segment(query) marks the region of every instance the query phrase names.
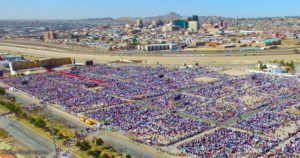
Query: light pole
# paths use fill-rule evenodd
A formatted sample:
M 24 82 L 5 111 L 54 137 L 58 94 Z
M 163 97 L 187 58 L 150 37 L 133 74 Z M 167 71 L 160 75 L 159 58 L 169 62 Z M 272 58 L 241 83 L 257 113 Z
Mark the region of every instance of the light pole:
M 53 128 L 53 124 L 51 116 L 50 118 L 51 130 L 53 142 L 54 147 L 55 151 L 55 158 L 58 158 L 58 154 L 56 146 L 54 133 Z

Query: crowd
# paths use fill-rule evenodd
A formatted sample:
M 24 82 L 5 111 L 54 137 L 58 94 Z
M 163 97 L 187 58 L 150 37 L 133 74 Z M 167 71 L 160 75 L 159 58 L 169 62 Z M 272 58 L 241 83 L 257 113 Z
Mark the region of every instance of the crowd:
M 296 158 L 300 156 L 300 126 L 299 129 L 297 133 L 295 133 L 291 140 L 287 140 L 289 141 L 281 147 L 281 148 L 274 151 L 267 155 L 269 157 L 273 157 L 292 158 Z
M 271 81 L 270 76 L 265 76 L 267 81 L 272 83 L 263 83 L 255 80 L 264 80 L 263 76 L 254 77 L 254 75 L 250 75 L 243 78 L 238 78 L 226 80 L 219 81 L 214 83 L 210 83 L 202 85 L 196 88 L 197 89 L 190 92 L 194 93 L 190 95 L 182 94 L 176 94 L 165 96 L 153 98 L 146 100 L 147 103 L 165 108 L 168 108 L 173 110 L 208 118 L 217 121 L 224 121 L 232 117 L 241 115 L 243 113 L 270 104 L 277 102 L 281 98 L 290 96 L 296 94 L 300 92 L 300 88 L 296 81 L 292 79 L 287 80 L 287 79 L 276 78 Z M 272 87 L 272 95 L 268 94 L 270 92 L 268 88 Z
M 198 105 L 203 103 L 208 100 L 207 99 L 193 96 L 188 95 L 184 94 L 171 94 L 173 95 L 169 95 L 160 97 L 153 98 L 146 100 L 147 103 L 158 106 L 164 108 L 173 110 L 177 111 L 190 107 L 198 106 Z
M 269 134 L 273 136 L 278 129 L 281 128 L 288 127 L 292 124 L 297 124 L 297 121 L 300 121 L 300 116 L 291 114 L 283 110 L 287 107 L 288 107 L 292 106 L 300 102 L 300 97 L 297 97 L 297 98 L 290 100 L 285 101 L 275 106 L 269 108 L 263 111 L 256 114 L 249 118 L 240 120 L 232 125 L 234 127 L 240 128 L 246 130 L 262 134 L 269 135 Z
M 256 74 L 252 74 L 245 77 L 243 77 L 227 80 L 223 80 L 216 83 L 212 83 L 200 86 L 191 92 L 202 97 L 203 102 L 198 102 L 199 105 L 185 106 L 183 110 L 184 112 L 202 117 L 206 117 L 218 121 L 223 121 L 228 119 L 234 116 L 238 116 L 245 112 L 259 108 L 269 104 L 277 103 L 278 99 L 286 97 L 300 93 L 300 85 L 296 79 L 285 78 L 271 77 L 267 75 Z
M 111 74 L 104 73 L 106 77 L 115 77 L 120 79 L 114 82 L 110 82 L 109 84 L 105 84 L 103 89 L 100 90 L 109 94 L 136 100 L 140 99 L 144 99 L 150 97 L 155 97 L 172 91 L 194 87 L 201 85 L 203 83 L 195 81 L 195 78 L 200 77 L 212 77 L 217 79 L 217 80 L 221 79 L 230 78 L 226 75 L 223 75 L 216 72 L 205 69 L 200 67 L 196 69 L 191 70 L 189 69 L 185 70 L 177 69 L 170 69 L 162 67 L 158 67 L 152 68 L 148 67 L 126 66 L 124 67 L 114 68 L 117 69 L 117 73 L 109 73 Z
M 277 103 L 280 99 L 292 96 L 300 93 L 300 85 L 298 79 L 261 74 L 250 74 L 245 76 L 235 77 L 227 75 L 201 67 L 193 69 L 182 69 L 162 67 L 132 66 L 121 66 L 98 65 L 65 71 L 63 73 L 51 72 L 40 74 L 23 75 L 7 78 L 1 78 L 0 81 L 11 87 L 21 90 L 35 97 L 45 103 L 57 104 L 63 109 L 77 113 L 83 112 L 86 117 L 95 119 L 100 122 L 100 127 L 110 127 L 134 135 L 135 141 L 152 145 L 168 146 L 206 131 L 215 126 L 197 119 L 185 118 L 176 113 L 180 112 L 194 115 L 202 118 L 206 118 L 220 122 L 235 116 L 239 116 L 244 113 L 267 105 Z M 255 157 L 266 153 L 282 139 L 271 139 L 258 136 L 253 133 L 267 134 L 275 132 L 278 128 L 287 126 L 291 122 L 296 122 L 300 120 L 299 116 L 283 112 L 286 107 L 293 106 L 300 102 L 300 97 L 296 97 L 260 112 L 247 119 L 242 119 L 231 126 L 249 131 L 249 133 L 236 131 L 229 128 L 222 128 L 204 136 L 178 146 L 180 150 L 203 157 L 233 157 L 237 155 L 241 157 Z M 127 104 L 127 99 L 138 100 L 144 99 L 146 103 L 168 109 L 168 112 L 145 107 L 137 103 Z M 295 148 L 299 143 L 298 136 L 281 151 L 296 152 L 299 148 Z M 183 93 L 165 94 L 188 88 L 194 88 Z M 28 105 L 24 107 L 30 111 L 34 110 L 33 105 Z M 212 78 L 209 82 L 202 81 L 201 77 Z M 92 80 L 106 81 L 96 83 Z M 276 155 L 281 155 L 280 151 L 276 151 Z M 94 87 L 99 87 L 95 91 Z M 300 110 L 300 106 L 295 107 Z M 201 79 L 196 81 L 195 78 Z
M 61 106 L 76 113 L 94 109 L 101 107 L 105 107 L 109 106 L 123 103 L 124 101 L 115 97 L 100 92 L 96 92 L 90 91 L 79 86 L 78 85 L 82 82 L 86 82 L 84 81 L 78 80 L 78 84 L 72 84 L 77 80 L 75 79 L 71 80 L 73 83 L 66 83 L 62 80 L 57 80 L 56 81 L 57 77 L 54 71 L 49 73 L 39 74 L 35 74 L 23 76 L 17 76 L 12 78 L 8 78 L 2 79 L 2 82 L 17 89 L 21 90 L 36 97 L 40 100 L 46 103 L 56 104 Z
M 157 145 L 164 146 L 173 144 L 181 140 L 191 137 L 209 129 L 213 126 L 200 120 L 191 119 L 187 118 L 182 118 L 176 114 L 163 112 L 158 110 L 147 108 L 137 104 L 126 104 L 119 106 L 113 107 L 106 109 L 100 109 L 96 111 L 90 112 L 85 114 L 85 116 L 94 118 L 101 121 L 102 126 L 107 125 L 118 127 L 124 132 L 131 133 L 135 135 L 136 141 L 152 145 Z
M 84 77 L 100 79 L 114 81 L 120 80 L 124 80 L 136 77 L 148 75 L 161 74 L 166 72 L 166 70 L 164 67 L 160 67 L 138 66 L 133 66 L 129 65 L 123 66 L 119 66 L 99 65 L 94 65 L 96 66 L 91 66 L 78 69 L 78 75 L 84 76 Z
M 254 115 L 250 118 L 241 120 L 239 121 L 235 124 L 232 126 L 258 133 L 267 135 L 269 133 L 274 134 L 278 128 L 282 127 L 290 126 L 291 122 L 295 124 L 299 119 L 300 121 L 300 116 L 294 115 L 287 113 L 282 113 L 274 111 L 269 111 L 265 110 L 267 111 L 260 112 Z
M 227 158 L 232 157 L 257 157 L 261 154 L 264 154 L 270 150 L 270 149 L 279 143 L 275 140 L 260 137 L 254 134 L 244 133 L 245 132 L 236 131 L 226 128 L 221 128 L 209 134 L 205 134 L 204 136 L 195 139 L 187 143 L 180 144 L 177 148 L 184 152 L 191 153 L 200 157 L 223 157 Z
M 102 91 L 106 91 L 107 93 L 135 100 L 142 99 L 149 97 L 153 97 L 161 95 L 172 91 L 194 87 L 200 85 L 194 79 L 194 78 L 193 74 L 182 71 L 173 71 L 162 74 L 150 75 L 141 76 L 133 78 L 127 81 L 124 81 L 114 82 L 110 84 L 105 85 L 105 86 L 102 90 Z

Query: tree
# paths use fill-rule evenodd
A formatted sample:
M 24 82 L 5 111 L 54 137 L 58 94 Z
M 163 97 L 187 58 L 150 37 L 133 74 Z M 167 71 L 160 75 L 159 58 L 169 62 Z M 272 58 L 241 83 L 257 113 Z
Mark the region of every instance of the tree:
M 59 131 L 58 129 L 54 128 L 53 129 L 54 133 L 53 131 L 54 135 L 57 135 Z
M 80 150 L 82 151 L 86 151 L 90 149 L 91 149 L 91 147 L 89 143 L 85 140 L 81 141 L 78 141 L 76 142 L 76 146 L 79 147 Z
M 87 154 L 94 157 L 95 158 L 99 158 L 99 157 L 101 153 L 101 151 L 99 150 L 89 150 Z
M 31 124 L 34 124 L 35 122 L 35 120 L 32 116 L 29 120 Z
M 291 68 L 295 68 L 293 60 L 292 59 L 290 63 L 289 64 L 289 65 Z
M 81 141 L 78 140 L 75 145 L 76 147 L 80 147 L 81 145 Z
M 5 95 L 6 91 L 3 87 L 0 87 L 0 95 Z
M 46 122 L 45 121 L 41 119 L 37 119 L 34 124 L 36 127 L 42 128 L 46 126 Z
M 98 138 L 96 141 L 96 145 L 100 146 L 103 145 L 104 142 L 103 141 L 101 138 Z
M 106 153 L 104 154 L 99 158 L 109 158 L 109 157 Z
M 267 69 L 267 66 L 265 65 L 263 65 L 263 69 Z
M 127 153 L 126 158 L 131 158 L 132 157 L 129 153 L 128 155 Z
M 60 133 L 59 132 L 57 139 L 63 139 L 65 137 Z
M 28 117 L 26 113 L 22 113 L 21 117 L 25 119 L 28 119 Z

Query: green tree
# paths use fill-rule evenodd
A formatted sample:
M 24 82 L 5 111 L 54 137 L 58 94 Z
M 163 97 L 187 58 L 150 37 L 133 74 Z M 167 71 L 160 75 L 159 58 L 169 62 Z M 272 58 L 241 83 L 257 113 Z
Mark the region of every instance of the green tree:
M 101 151 L 97 150 L 89 150 L 87 154 L 94 157 L 95 158 L 99 158 L 99 157 L 101 153 Z
M 6 91 L 3 87 L 0 87 L 0 95 L 5 95 Z
M 46 122 L 45 121 L 41 119 L 37 119 L 34 124 L 36 127 L 42 128 L 46 126 Z
M 109 157 L 106 153 L 104 154 L 99 158 L 109 158 Z
M 267 69 L 267 66 L 265 65 L 263 65 L 263 69 Z
M 32 116 L 29 120 L 31 124 L 34 124 L 35 122 L 35 120 Z
M 61 139 L 66 138 L 60 133 L 59 132 L 57 139 Z
M 103 141 L 101 138 L 98 138 L 96 141 L 96 145 L 100 146 L 103 145 L 104 142 Z
M 290 67 L 294 69 L 295 67 L 293 60 L 292 59 L 289 65 Z
M 82 151 L 86 151 L 90 149 L 91 149 L 91 147 L 89 143 L 85 140 L 81 141 L 78 141 L 76 142 L 76 146 L 79 147 L 80 150 Z
M 126 158 L 132 158 L 132 157 L 129 153 L 128 155 L 127 153 Z

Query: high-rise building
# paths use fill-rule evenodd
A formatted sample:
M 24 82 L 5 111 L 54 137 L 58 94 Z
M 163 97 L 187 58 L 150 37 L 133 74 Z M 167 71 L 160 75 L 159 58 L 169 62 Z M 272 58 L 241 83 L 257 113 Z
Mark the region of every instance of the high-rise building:
M 163 24 L 162 20 L 158 19 L 160 20 L 153 20 L 151 24 L 154 26 L 156 26 L 163 25 Z
M 142 28 L 143 26 L 143 21 L 141 19 L 137 19 L 136 22 L 136 27 Z
M 193 15 L 192 17 L 192 21 L 199 21 L 199 19 L 198 15 Z
M 228 24 L 227 20 L 224 20 L 223 22 L 223 26 L 222 27 L 226 30 L 228 28 Z
M 197 21 L 189 21 L 188 26 L 189 29 L 193 32 L 197 32 L 199 29 L 199 22 Z
M 153 20 L 151 24 L 151 25 L 155 26 L 159 25 L 157 23 L 157 20 Z
M 157 22 L 157 25 L 164 25 L 164 23 L 160 18 Z
M 187 21 L 184 19 L 178 19 L 173 21 L 173 25 L 177 26 L 181 28 L 188 28 L 188 21 Z

